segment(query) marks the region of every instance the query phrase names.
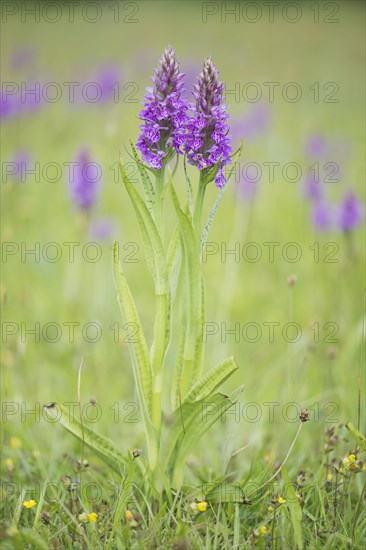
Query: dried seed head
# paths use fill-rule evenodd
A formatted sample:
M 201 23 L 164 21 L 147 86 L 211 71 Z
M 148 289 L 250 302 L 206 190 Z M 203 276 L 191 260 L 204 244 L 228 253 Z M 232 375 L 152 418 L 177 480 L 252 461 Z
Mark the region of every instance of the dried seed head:
M 142 450 L 140 449 L 134 449 L 132 453 L 134 459 L 138 458 L 142 454 Z
M 295 274 L 291 274 L 293 275 L 290 275 L 287 279 L 288 286 L 292 287 L 293 286 L 296 284 L 297 280 L 297 276 Z
M 50 522 L 50 516 L 48 512 L 44 511 L 43 513 L 42 511 L 40 518 L 43 524 L 48 525 Z
M 310 412 L 306 409 L 305 409 L 301 411 L 299 415 L 299 418 L 302 423 L 304 423 L 310 420 Z
M 83 460 L 77 460 L 77 470 L 80 471 L 87 469 L 89 466 L 89 462 L 85 459 Z

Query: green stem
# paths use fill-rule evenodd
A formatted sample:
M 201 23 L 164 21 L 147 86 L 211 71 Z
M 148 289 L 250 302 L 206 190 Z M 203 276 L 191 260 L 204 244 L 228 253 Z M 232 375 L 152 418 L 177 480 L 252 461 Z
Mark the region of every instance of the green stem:
M 153 424 L 156 430 L 158 446 L 159 447 L 161 423 L 161 372 L 164 360 L 166 348 L 167 318 L 167 293 L 155 290 L 155 300 L 156 304 L 155 311 L 154 334 L 153 342 L 151 350 L 151 361 L 153 373 L 153 387 L 151 411 L 151 416 Z M 164 188 L 164 167 L 156 173 L 155 223 L 162 242 L 164 239 L 164 218 L 163 214 Z
M 164 223 L 163 214 L 164 192 L 164 185 L 165 169 L 161 168 L 156 174 L 156 185 L 155 208 L 155 222 L 157 229 L 163 243 L 164 237 Z
M 152 400 L 151 409 L 151 415 L 153 424 L 157 432 L 157 440 L 159 441 L 160 437 L 161 419 L 161 372 L 154 375 L 153 386 Z
M 193 223 L 195 230 L 198 242 L 200 242 L 201 236 L 201 223 L 202 211 L 207 184 L 205 175 L 201 171 L 200 175 L 199 184 L 195 203 L 193 219 Z

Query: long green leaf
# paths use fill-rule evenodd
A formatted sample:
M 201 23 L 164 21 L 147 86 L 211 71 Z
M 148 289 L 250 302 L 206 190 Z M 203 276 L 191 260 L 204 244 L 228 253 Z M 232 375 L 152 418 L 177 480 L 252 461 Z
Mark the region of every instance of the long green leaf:
M 140 160 L 133 142 L 130 140 L 131 149 L 140 175 L 146 197 L 147 206 L 150 212 L 152 212 L 155 201 L 155 191 L 145 166 Z
M 195 448 L 202 437 L 217 420 L 224 415 L 227 410 L 234 405 L 239 395 L 242 391 L 241 387 L 229 397 L 229 398 L 221 393 L 217 393 L 207 398 L 191 403 L 185 403 L 174 412 L 174 417 L 173 422 L 169 427 L 168 443 L 162 454 L 163 467 L 173 470 L 174 474 L 173 478 L 175 486 L 179 486 L 181 482 L 184 465 L 188 455 Z
M 118 295 L 118 300 L 124 321 L 129 323 L 138 328 L 138 337 L 129 343 L 129 349 L 132 365 L 134 378 L 142 416 L 149 452 L 149 461 L 150 465 L 155 467 L 157 458 L 157 435 L 151 420 L 152 396 L 152 374 L 148 350 L 142 327 L 138 313 L 125 276 L 122 270 L 118 257 L 118 243 L 114 244 L 114 256 L 113 265 L 114 277 Z
M 235 164 L 235 163 L 239 161 L 243 151 L 243 142 L 242 139 L 238 148 L 231 157 L 231 159 L 232 163 L 230 164 L 225 172 L 225 176 L 228 182 L 229 182 L 236 169 Z
M 196 338 L 195 355 L 195 367 L 192 374 L 192 379 L 191 386 L 195 385 L 200 379 L 202 375 L 204 356 L 203 330 L 205 319 L 205 282 L 203 276 L 201 276 L 201 312 L 200 323 Z
M 124 168 L 122 161 L 120 161 L 120 168 L 123 180 L 132 202 L 139 225 L 144 244 L 146 260 L 149 269 L 155 281 L 155 286 L 156 294 L 165 294 L 167 285 L 167 273 L 164 249 L 154 221 L 144 201 L 129 179 Z
M 223 188 L 221 188 L 213 206 L 206 223 L 201 237 L 201 248 L 205 244 L 208 234 L 213 222 L 216 213 L 223 196 L 228 186 L 228 183 L 232 176 L 235 170 L 235 164 L 240 158 L 242 153 L 243 147 L 242 141 L 237 151 L 231 156 L 232 162 L 225 174 L 227 182 Z
M 123 317 L 125 323 L 129 323 L 137 329 L 137 337 L 129 340 L 129 347 L 133 368 L 135 382 L 139 398 L 143 398 L 146 408 L 149 412 L 151 404 L 152 382 L 152 374 L 149 357 L 149 353 L 141 323 L 130 289 L 118 258 L 118 245 L 116 242 L 114 248 L 113 269 L 114 273 L 114 277 L 118 295 L 118 299 Z
M 126 457 L 106 438 L 96 433 L 85 424 L 81 425 L 80 421 L 71 415 L 70 411 L 64 406 L 60 404 L 55 404 L 52 409 L 48 409 L 47 414 L 48 416 L 52 416 L 68 431 L 94 451 L 94 452 L 118 474 L 122 475 L 123 470 L 126 463 Z
M 173 479 L 178 483 L 182 478 L 183 470 L 187 457 L 210 428 L 218 419 L 223 418 L 227 410 L 234 406 L 238 397 L 243 390 L 240 388 L 229 397 L 219 394 L 215 394 L 209 398 L 201 400 L 201 408 L 198 417 L 193 417 L 188 426 L 185 427 L 184 437 L 179 445 L 179 449 L 174 461 L 174 470 Z
M 170 188 L 173 201 L 177 216 L 181 243 L 183 268 L 185 277 L 186 307 L 186 321 L 184 353 L 184 366 L 182 378 L 182 398 L 189 389 L 192 381 L 192 374 L 197 364 L 197 345 L 203 345 L 201 336 L 202 328 L 202 321 L 201 316 L 202 312 L 201 287 L 201 278 L 199 248 L 196 241 L 194 229 L 188 215 L 181 209 L 177 195 L 170 178 Z
M 303 550 L 302 531 L 301 521 L 302 519 L 302 510 L 297 498 L 295 489 L 292 484 L 285 466 L 282 466 L 282 474 L 286 487 L 287 502 L 286 503 L 289 509 L 296 547 L 299 550 Z
M 106 550 L 110 549 L 113 542 L 115 533 L 120 526 L 122 518 L 124 515 L 126 507 L 128 503 L 131 499 L 131 486 L 134 479 L 134 475 L 135 465 L 130 455 L 128 458 L 127 474 L 121 485 L 121 489 L 119 495 L 115 508 L 112 526 L 106 546 L 105 545 Z
M 228 359 L 211 369 L 208 373 L 203 376 L 200 381 L 195 384 L 184 399 L 184 403 L 188 402 L 192 402 L 206 398 L 217 389 L 239 368 L 233 357 L 229 357 Z
M 171 239 L 168 249 L 166 262 L 167 268 L 168 287 L 171 293 L 172 302 L 174 302 L 178 280 L 180 262 L 181 260 L 181 249 L 178 229 L 176 228 Z

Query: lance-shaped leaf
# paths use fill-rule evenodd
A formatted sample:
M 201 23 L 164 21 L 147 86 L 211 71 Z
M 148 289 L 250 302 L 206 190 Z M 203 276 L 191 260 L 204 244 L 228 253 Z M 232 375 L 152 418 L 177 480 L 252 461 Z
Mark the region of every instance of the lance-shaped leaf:
M 127 474 L 120 487 L 120 491 L 114 512 L 113 520 L 108 540 L 105 547 L 106 550 L 110 549 L 113 543 L 114 536 L 118 528 L 120 527 L 122 518 L 124 516 L 127 505 L 132 499 L 134 497 L 133 493 L 134 483 L 135 464 L 130 454 L 128 457 Z
M 241 387 L 228 397 L 220 393 L 217 393 L 194 403 L 185 403 L 174 412 L 174 418 L 173 423 L 169 428 L 169 440 L 166 449 L 164 449 L 162 457 L 164 466 L 173 470 L 173 480 L 176 487 L 181 484 L 183 470 L 187 457 L 197 445 L 200 440 L 209 429 L 218 419 L 223 418 L 227 410 L 234 406 L 243 388 Z
M 134 378 L 141 411 L 150 454 L 149 459 L 156 461 L 156 433 L 152 423 L 150 415 L 152 396 L 152 374 L 148 350 L 143 330 L 137 310 L 125 276 L 121 267 L 118 256 L 118 243 L 115 242 L 114 247 L 113 265 L 114 277 L 117 290 L 118 299 L 123 319 L 126 323 L 130 323 L 137 328 L 138 337 L 129 342 L 129 349 L 132 365 Z
M 225 172 L 225 176 L 228 182 L 229 182 L 236 169 L 236 163 L 239 161 L 243 151 L 243 142 L 242 139 L 238 148 L 233 154 L 231 157 L 232 164 L 227 165 L 227 168 Z
M 205 318 L 205 282 L 203 276 L 201 276 L 201 308 L 200 329 L 197 334 L 195 352 L 195 367 L 192 374 L 192 385 L 195 385 L 200 378 L 201 378 L 203 366 L 204 354 L 203 333 L 203 329 Z
M 187 326 L 186 321 L 185 308 L 181 307 L 180 316 L 181 332 L 180 334 L 174 369 L 171 392 L 171 402 L 173 410 L 177 409 L 181 405 L 182 399 L 181 391 L 181 387 L 183 368 L 184 353 L 185 343 L 187 336 Z M 184 294 L 181 300 L 184 300 Z
M 122 161 L 120 161 L 120 168 L 123 180 L 132 202 L 139 225 L 144 244 L 146 260 L 149 269 L 155 281 L 155 286 L 156 294 L 166 294 L 167 273 L 164 250 L 160 237 L 156 228 L 155 223 L 144 201 L 129 179 L 124 168 Z
M 118 257 L 118 243 L 115 243 L 114 248 L 113 269 L 119 304 L 121 309 L 123 319 L 125 323 L 130 323 L 136 330 L 136 337 L 129 339 L 129 348 L 131 356 L 136 387 L 139 397 L 142 396 L 148 411 L 151 404 L 152 380 L 152 372 L 149 357 L 149 353 L 138 312 Z
M 47 407 L 47 416 L 52 416 L 56 422 L 57 421 L 69 432 L 85 444 L 91 449 L 107 464 L 118 474 L 122 475 L 126 461 L 126 457 L 106 438 L 96 433 L 87 426 L 71 415 L 70 410 L 60 404 L 54 404 L 52 408 Z
M 186 368 L 183 370 L 182 383 L 184 393 L 189 389 L 192 378 L 192 371 L 196 368 L 197 362 L 197 344 L 202 346 L 203 342 L 200 336 L 202 329 L 202 323 L 201 278 L 199 248 L 196 241 L 194 229 L 188 215 L 181 209 L 177 195 L 170 178 L 170 188 L 177 216 L 179 229 L 182 253 L 182 264 L 185 290 L 186 294 L 186 322 L 184 352 L 184 363 Z
M 175 298 L 178 281 L 179 269 L 181 258 L 181 250 L 179 234 L 178 229 L 176 228 L 171 239 L 168 249 L 166 263 L 167 267 L 168 287 L 170 289 L 172 302 L 173 303 Z
M 201 236 L 201 246 L 203 246 L 206 241 L 208 233 L 211 227 L 216 213 L 224 193 L 228 187 L 228 183 L 232 176 L 236 168 L 236 164 L 239 160 L 241 156 L 243 148 L 243 144 L 242 141 L 237 151 L 231 156 L 232 163 L 227 170 L 225 174 L 227 182 L 220 190 L 213 206 L 210 213 Z
M 223 362 L 213 368 L 196 383 L 189 392 L 184 399 L 184 403 L 193 402 L 206 398 L 223 384 L 238 368 L 233 357 L 230 357 Z
M 139 157 L 133 142 L 130 139 L 130 143 L 132 151 L 141 179 L 146 197 L 147 206 L 150 212 L 152 212 L 155 201 L 155 191 L 145 166 L 141 161 Z

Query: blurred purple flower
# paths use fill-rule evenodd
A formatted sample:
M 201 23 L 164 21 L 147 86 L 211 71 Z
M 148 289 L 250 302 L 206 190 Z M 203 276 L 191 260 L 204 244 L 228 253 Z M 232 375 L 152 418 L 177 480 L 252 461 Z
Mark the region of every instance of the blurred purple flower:
M 7 90 L 4 87 L 1 93 L 0 114 L 1 119 L 4 120 L 23 115 L 28 112 L 34 112 L 40 109 L 44 102 L 41 92 L 42 84 L 41 82 L 24 82 L 19 84 L 17 89 Z
M 117 224 L 113 219 L 109 218 L 102 218 L 92 222 L 89 228 L 89 234 L 92 239 L 103 242 L 107 242 L 116 237 L 117 231 Z
M 240 139 L 249 140 L 253 139 L 259 135 L 263 134 L 268 129 L 270 118 L 270 111 L 268 105 L 262 103 L 258 103 L 252 106 L 251 110 L 243 115 L 240 115 L 233 118 L 231 126 L 231 134 L 234 141 L 240 141 Z
M 118 100 L 118 87 L 120 83 L 120 72 L 117 66 L 112 64 L 108 64 L 100 67 L 97 71 L 92 81 L 98 83 L 100 87 L 101 95 L 101 102 L 115 101 L 116 103 Z
M 303 190 L 306 197 L 307 198 L 314 201 L 318 201 L 323 198 L 324 194 L 322 189 L 321 182 L 316 180 L 314 172 L 308 172 L 305 177 L 303 185 Z
M 323 157 L 327 150 L 327 143 L 325 139 L 322 135 L 318 134 L 312 134 L 308 139 L 306 143 L 306 152 L 309 157 L 316 158 Z
M 11 65 L 13 69 L 18 70 L 25 68 L 28 68 L 30 64 L 34 61 L 36 54 L 35 49 L 25 46 L 17 49 L 13 53 L 10 60 Z
M 1 93 L 0 108 L 0 116 L 1 120 L 6 120 L 13 117 L 17 115 L 19 110 L 17 98 L 14 95 L 8 96 L 3 92 Z
M 12 162 L 14 165 L 14 172 L 13 176 L 18 182 L 23 183 L 25 182 L 25 174 L 27 169 L 27 165 L 29 165 L 30 157 L 29 153 L 24 150 L 20 150 L 13 156 Z
M 311 215 L 312 224 L 317 231 L 325 232 L 331 229 L 333 221 L 333 212 L 332 205 L 325 200 L 321 199 L 314 202 L 312 206 Z
M 344 231 L 349 231 L 353 230 L 362 222 L 364 214 L 362 205 L 357 196 L 351 191 L 344 195 L 343 199 L 338 207 L 337 214 L 337 223 L 340 229 Z
M 87 149 L 84 149 L 79 152 L 74 161 L 74 165 L 70 167 L 69 176 L 69 184 L 71 196 L 74 203 L 82 210 L 89 210 L 96 202 L 100 186 L 100 178 L 101 170 L 99 165 L 91 160 Z
M 258 177 L 258 173 L 257 169 L 253 166 L 249 166 L 242 173 L 236 188 L 238 195 L 245 200 L 250 201 L 254 199 L 257 193 L 259 185 L 260 180 Z M 255 171 L 252 175 L 250 172 L 250 168 Z

